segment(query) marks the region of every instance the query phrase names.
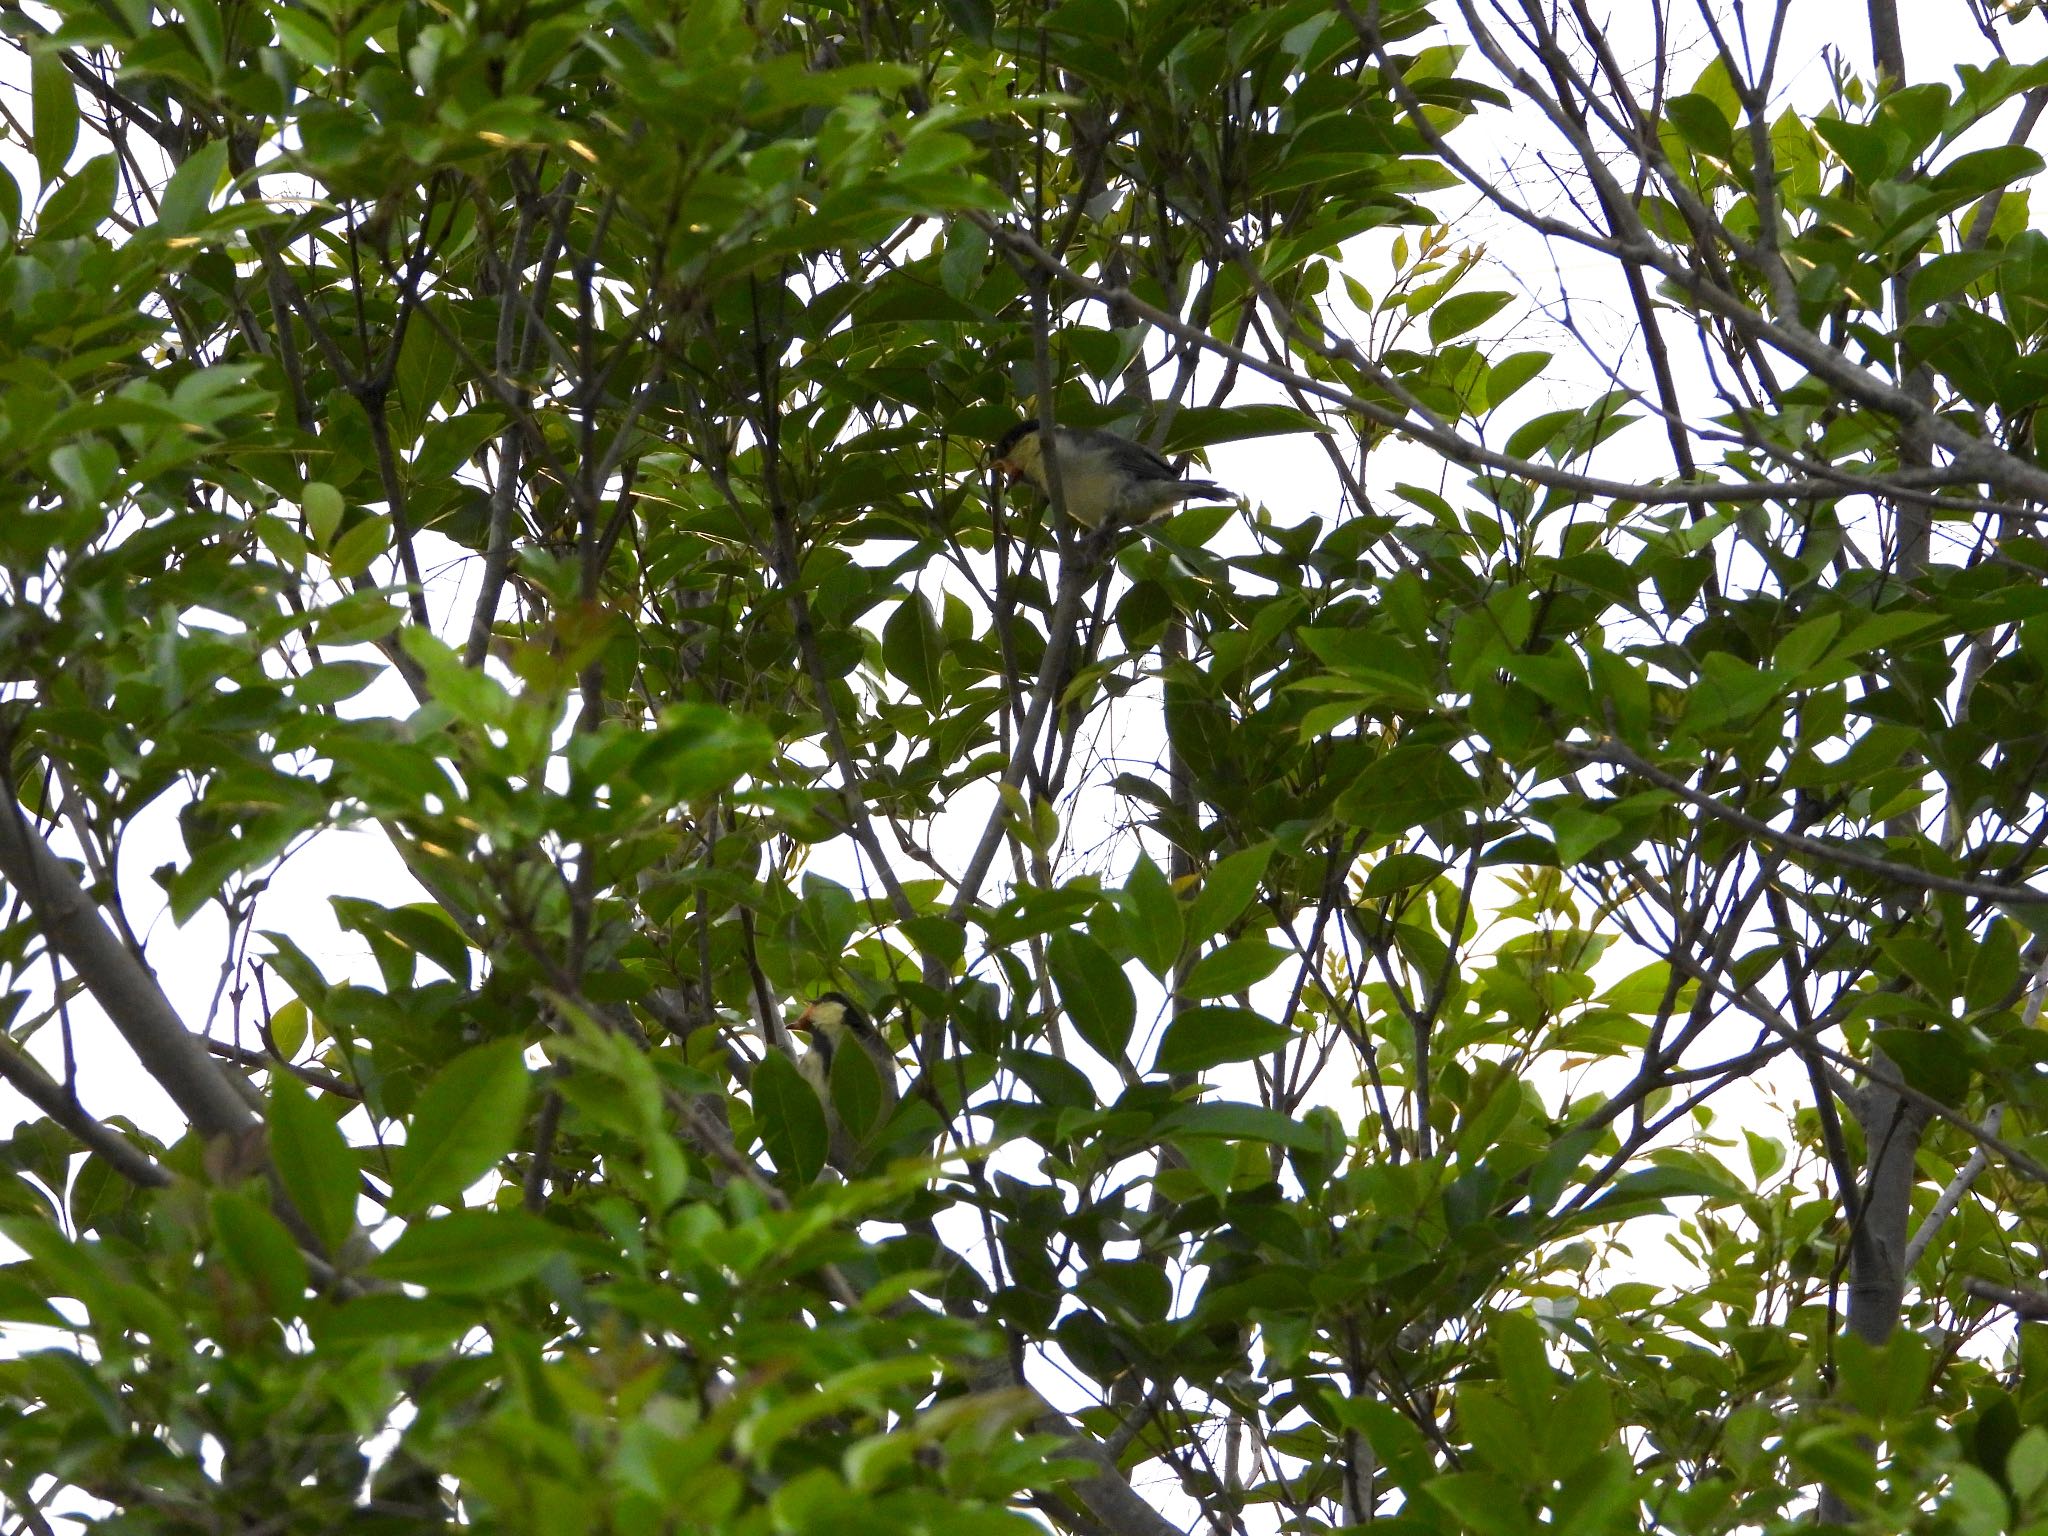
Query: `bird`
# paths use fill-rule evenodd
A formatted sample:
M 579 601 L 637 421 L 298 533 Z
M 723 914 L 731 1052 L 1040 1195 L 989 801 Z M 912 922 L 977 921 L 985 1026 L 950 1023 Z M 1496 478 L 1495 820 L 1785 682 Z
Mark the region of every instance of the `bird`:
M 800 1074 L 810 1083 L 824 1107 L 830 1138 L 828 1160 L 844 1174 L 858 1164 L 864 1138 L 885 1123 L 900 1101 L 895 1057 L 886 1042 L 853 1001 L 842 992 L 827 991 L 808 1004 L 791 1029 L 810 1035 L 811 1046 L 797 1063 Z M 834 1066 L 849 1040 L 858 1045 L 872 1067 L 877 1085 L 872 1096 L 864 1092 L 857 1064 Z M 841 1104 L 850 1109 L 859 1104 L 867 1109 L 864 1126 L 850 1127 L 841 1117 Z
M 1091 531 L 1113 523 L 1141 523 L 1153 520 L 1181 502 L 1193 500 L 1227 501 L 1237 499 L 1234 493 L 1214 481 L 1184 479 L 1165 458 L 1141 444 L 1107 431 L 1055 427 L 1052 434 L 1065 510 Z M 1024 478 L 1050 499 L 1043 431 L 1037 419 L 1025 419 L 1009 429 L 993 446 L 993 465 L 1011 483 Z

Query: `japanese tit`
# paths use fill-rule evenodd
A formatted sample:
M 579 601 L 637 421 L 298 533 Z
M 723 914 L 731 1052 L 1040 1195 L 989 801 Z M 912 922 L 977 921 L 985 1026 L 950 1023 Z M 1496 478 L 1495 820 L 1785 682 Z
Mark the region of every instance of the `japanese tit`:
M 1166 459 L 1139 443 L 1106 431 L 1055 428 L 1053 450 L 1060 476 L 1060 487 L 1067 512 L 1088 529 L 1099 529 L 1107 523 L 1143 523 L 1159 517 L 1179 503 L 1191 500 L 1235 500 L 1234 494 L 1213 481 L 1184 480 Z M 1026 479 L 1042 494 L 1050 497 L 1046 446 L 1039 421 L 1026 420 L 1009 429 L 995 445 L 993 464 L 1010 482 Z
M 824 993 L 808 1005 L 791 1029 L 809 1035 L 811 1046 L 798 1061 L 799 1072 L 817 1093 L 825 1109 L 830 1138 L 829 1161 L 843 1172 L 850 1172 L 858 1161 L 864 1135 L 885 1123 L 899 1101 L 897 1063 L 885 1040 L 849 998 L 837 991 Z M 833 1093 L 834 1061 L 839 1052 L 855 1045 L 868 1057 L 879 1083 L 879 1102 L 871 1125 L 861 1127 L 858 1135 L 840 1120 Z

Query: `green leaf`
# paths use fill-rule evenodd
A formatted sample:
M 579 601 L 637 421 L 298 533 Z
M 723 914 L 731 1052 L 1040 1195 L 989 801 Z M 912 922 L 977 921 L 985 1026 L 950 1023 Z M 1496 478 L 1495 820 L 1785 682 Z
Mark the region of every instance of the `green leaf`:
M 1949 623 L 1947 616 L 1939 612 L 1889 611 L 1871 614 L 1861 620 L 1828 651 L 1829 659 L 1842 659 L 1857 656 L 1913 635 L 1923 635 L 1926 630 Z
M 1505 1394 L 1491 1386 L 1469 1380 L 1459 1385 L 1455 1400 L 1455 1415 L 1465 1438 L 1472 1440 L 1475 1459 L 1509 1476 L 1515 1482 L 1525 1484 L 1539 1480 L 1538 1458 L 1529 1420 Z
M 882 657 L 890 673 L 903 682 L 927 706 L 935 705 L 941 697 L 940 658 L 944 650 L 944 641 L 929 603 L 921 593 L 912 593 L 900 602 L 883 628 Z
M 273 1011 L 269 1019 L 268 1034 L 278 1053 L 287 1061 L 294 1059 L 310 1032 L 310 1016 L 307 1006 L 301 998 L 293 997 L 287 999 Z
M 1703 94 L 1687 93 L 1672 98 L 1666 105 L 1666 114 L 1689 146 L 1707 155 L 1725 161 L 1730 158 L 1733 148 L 1733 127 L 1718 102 Z
M 829 1074 L 829 1088 L 834 1112 L 847 1133 L 857 1141 L 864 1139 L 880 1121 L 885 1103 L 884 1085 L 877 1064 L 865 1049 L 851 1043 L 834 1053 Z
M 1825 655 L 1828 647 L 1840 629 L 1841 614 L 1827 613 L 1802 622 L 1777 643 L 1771 655 L 1773 669 L 1796 678 L 1800 677 Z
M 1965 994 L 1967 1007 L 1975 1013 L 1999 1006 L 2014 994 L 2020 979 L 2020 948 L 2016 924 L 1999 917 L 1992 921 L 1985 930 L 1970 967 Z
M 1064 1010 L 1088 1044 L 1111 1063 L 1122 1063 L 1135 1022 L 1135 996 L 1129 980 L 1106 949 L 1091 936 L 1074 928 L 1056 932 L 1047 947 L 1047 963 Z
M 1243 914 L 1257 895 L 1273 852 L 1273 844 L 1265 842 L 1233 853 L 1215 863 L 1203 878 L 1202 886 L 1187 913 L 1185 940 L 1196 945 L 1223 931 Z
M 1557 1389 L 1556 1376 L 1546 1354 L 1541 1327 L 1529 1313 L 1516 1310 L 1496 1313 L 1488 1322 L 1488 1337 L 1501 1377 L 1522 1415 L 1530 1422 L 1539 1422 L 1549 1413 Z
M 995 23 L 995 11 L 991 0 L 942 0 L 942 8 L 960 31 L 975 42 L 985 47 L 992 42 Z
M 1122 0 L 1063 0 L 1041 23 L 1051 32 L 1072 36 L 1114 48 L 1129 38 L 1131 18 Z
M 306 520 L 308 534 L 316 548 L 326 549 L 340 526 L 346 506 L 342 493 L 332 485 L 318 481 L 308 481 L 301 492 L 300 505 Z
M 456 1204 L 465 1190 L 498 1164 L 519 1143 L 530 1087 L 522 1040 L 511 1037 L 472 1048 L 450 1061 L 425 1088 L 408 1123 L 408 1139 L 394 1158 L 391 1210 L 409 1215 L 437 1203 Z
M 372 562 L 385 553 L 391 544 L 392 526 L 389 517 L 383 514 L 373 514 L 361 518 L 334 542 L 328 552 L 328 562 L 336 576 L 351 578 L 364 574 Z
M 1429 332 L 1432 343 L 1439 346 L 1474 329 L 1499 312 L 1512 298 L 1511 294 L 1498 291 L 1476 291 L 1453 295 L 1437 304 L 1429 313 Z
M 1273 1052 L 1295 1038 L 1291 1030 L 1240 1007 L 1203 1006 L 1188 1009 L 1172 1020 L 1164 1034 L 1151 1069 L 1156 1075 L 1195 1072 L 1226 1063 L 1249 1060 Z
M 2043 166 L 2043 157 L 2027 144 L 2007 144 L 1989 146 L 1962 154 L 1941 169 L 1932 183 L 1951 202 L 1972 200 L 1987 193 L 2004 189 L 2039 173 Z
M 1930 309 L 1936 304 L 1950 298 L 2009 259 L 2009 253 L 2003 250 L 1976 250 L 1944 253 L 1930 258 L 1913 275 L 1908 288 L 1908 305 L 1915 314 Z
M 1579 863 L 1596 847 L 1626 830 L 1624 823 L 1612 814 L 1567 802 L 1547 808 L 1546 817 L 1553 830 L 1559 864 L 1568 866 Z
M 1366 686 L 1364 697 L 1381 696 L 1400 708 L 1417 713 L 1433 711 L 1437 706 L 1436 661 L 1392 636 L 1374 630 L 1303 627 L 1294 632 L 1335 674 Z
M 1752 1175 L 1759 1186 L 1775 1176 L 1787 1160 L 1787 1149 L 1782 1143 L 1745 1129 L 1745 1135 Z
M 1520 1494 L 1514 1486 L 1491 1472 L 1467 1471 L 1436 1478 L 1424 1486 L 1424 1492 L 1478 1536 L 1532 1536 L 1537 1528 L 1523 1507 Z
M 460 985 L 467 989 L 470 981 L 470 942 L 444 909 L 434 902 L 420 902 L 405 907 L 386 909 L 381 916 L 387 931 L 421 955 L 435 964 Z
M 231 1267 L 260 1294 L 266 1307 L 275 1315 L 296 1315 L 309 1280 L 307 1261 L 282 1223 L 263 1205 L 238 1190 L 215 1190 L 209 1203 L 216 1237 Z
M 288 1198 L 330 1257 L 336 1253 L 355 1228 L 360 1173 L 356 1159 L 332 1118 L 312 1100 L 306 1088 L 292 1075 L 280 1071 L 272 1075 L 268 1121 L 271 1156 Z
M 1029 1050 L 1011 1050 L 1004 1053 L 1004 1063 L 1031 1090 L 1041 1104 L 1062 1109 L 1092 1109 L 1097 1103 L 1095 1091 L 1086 1075 L 1070 1063 L 1057 1057 Z
M 1170 972 L 1182 953 L 1183 922 L 1179 901 L 1166 877 L 1142 850 L 1123 889 L 1120 904 L 1138 960 L 1155 976 L 1164 979 Z
M 1294 407 L 1271 403 L 1234 406 L 1189 406 L 1174 413 L 1163 450 L 1167 455 L 1178 455 L 1220 443 L 1305 432 L 1324 433 L 1332 430 L 1315 417 Z
M 1585 665 L 1577 655 L 1567 651 L 1555 650 L 1542 654 L 1518 654 L 1506 658 L 1506 671 L 1546 702 L 1567 715 L 1586 716 L 1593 712 L 1594 706 Z
M 1931 996 L 1948 998 L 1958 989 L 1948 947 L 1933 939 L 1909 932 L 1881 939 L 1880 946 L 1885 955 L 1895 963 L 1901 973 L 1915 982 Z
M 465 1302 L 411 1296 L 388 1290 L 350 1297 L 346 1304 L 321 1311 L 309 1320 L 309 1329 L 317 1345 L 347 1347 L 354 1345 L 384 1346 L 397 1341 L 429 1341 L 434 1348 L 450 1348 L 475 1326 L 475 1309 Z
M 1726 1173 L 1695 1162 L 1690 1166 L 1660 1166 L 1635 1169 L 1615 1180 L 1606 1194 L 1582 1211 L 1581 1225 L 1593 1225 L 1642 1210 L 1662 1210 L 1664 1201 L 1675 1198 L 1703 1198 L 1719 1202 L 1743 1199 L 1747 1192 Z
M 2030 1499 L 2048 1482 L 2048 1430 L 2037 1425 L 2025 1431 L 2014 1445 L 2006 1461 L 2007 1476 L 2016 1496 L 2023 1501 Z
M 1889 1058 L 1907 1084 L 1951 1107 L 1960 1105 L 1968 1093 L 1973 1074 L 1970 1051 L 1958 1048 L 1958 1042 L 1946 1033 L 1904 1028 L 1874 1030 L 1873 1043 Z
M 111 216 L 117 181 L 116 160 L 110 153 L 89 160 L 72 170 L 45 199 L 36 219 L 37 238 L 54 241 L 86 236 L 96 230 Z
M 73 1325 L 50 1302 L 51 1291 L 46 1282 L 33 1277 L 27 1266 L 12 1264 L 0 1268 L 0 1322 L 21 1322 L 63 1330 Z
M 1639 1501 L 1634 1464 L 1627 1450 L 1612 1445 L 1561 1478 L 1563 1483 L 1553 1503 L 1554 1520 L 1550 1530 L 1597 1531 L 1614 1528 L 1613 1521 Z
M 77 144 L 79 119 L 75 87 L 59 50 L 36 51 L 30 58 L 30 76 L 33 146 L 39 176 L 46 187 L 62 172 Z
M 1447 870 L 1448 865 L 1442 861 L 1420 853 L 1397 851 L 1386 855 L 1373 865 L 1362 888 L 1362 894 L 1369 899 L 1379 899 L 1432 881 Z
M 160 200 L 157 230 L 166 235 L 182 235 L 198 226 L 207 216 L 210 200 L 226 170 L 228 145 L 225 139 L 217 139 L 202 146 L 186 158 L 170 179 Z
M 630 778 L 662 805 L 693 803 L 728 789 L 744 777 L 759 771 L 772 759 L 776 747 L 772 736 L 761 722 L 703 702 L 668 705 L 630 763 Z
M 302 810 L 247 817 L 236 837 L 225 832 L 193 849 L 187 864 L 174 875 L 167 886 L 173 920 L 182 924 L 218 893 L 231 876 L 276 857 L 303 830 L 308 813 Z
M 1336 801 L 1336 814 L 1359 827 L 1380 832 L 1407 830 L 1463 808 L 1478 799 L 1479 788 L 1467 769 L 1442 747 L 1414 744 L 1397 746 L 1363 771 Z
M 1853 122 L 1837 116 L 1823 115 L 1813 118 L 1811 125 L 1815 133 L 1834 151 L 1855 178 L 1867 188 L 1892 175 L 1899 165 L 1902 155 L 1910 152 L 1898 138 L 1873 125 Z
M 1553 354 L 1547 351 L 1533 350 L 1512 354 L 1491 365 L 1486 378 L 1485 403 L 1488 408 L 1498 407 L 1538 376 L 1552 359 Z
M 1280 966 L 1293 952 L 1268 940 L 1262 935 L 1248 933 L 1205 955 L 1192 968 L 1184 983 L 1177 989 L 1180 995 L 1190 998 L 1210 998 L 1234 994 L 1262 980 Z
M 418 1285 L 428 1290 L 464 1294 L 500 1290 L 529 1278 L 565 1248 L 564 1235 L 545 1221 L 523 1210 L 479 1207 L 411 1223 L 397 1241 L 370 1266 L 371 1274 L 393 1282 Z
M 797 1185 L 814 1182 L 826 1164 L 830 1134 L 823 1103 L 793 1061 L 779 1051 L 769 1050 L 754 1068 L 751 1086 L 756 1126 L 770 1158 L 781 1175 Z
M 1576 1380 L 1539 1422 L 1543 1438 L 1542 1452 L 1548 1474 L 1554 1478 L 1569 1478 L 1606 1447 L 1616 1433 L 1612 1391 L 1606 1379 L 1589 1375 Z
M 1191 1137 L 1214 1137 L 1237 1141 L 1253 1141 L 1311 1153 L 1329 1153 L 1331 1144 L 1322 1131 L 1271 1108 L 1243 1103 L 1207 1100 L 1175 1110 L 1156 1125 L 1155 1133 L 1180 1139 Z M 1268 1030 L 1280 1030 L 1278 1026 L 1238 1009 L 1206 1008 L 1188 1012 L 1231 1014 L 1236 1022 L 1222 1027 L 1238 1037 L 1260 1033 L 1255 1025 L 1265 1025 Z M 1267 1035 L 1267 1048 L 1252 1052 L 1253 1056 L 1266 1054 L 1284 1041 L 1288 1032 L 1281 1030 L 1278 1038 Z

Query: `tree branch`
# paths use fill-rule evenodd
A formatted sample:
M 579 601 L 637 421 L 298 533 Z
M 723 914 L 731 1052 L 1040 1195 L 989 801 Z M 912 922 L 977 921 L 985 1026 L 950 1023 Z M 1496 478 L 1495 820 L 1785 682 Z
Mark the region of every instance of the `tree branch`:
M 86 1113 L 74 1094 L 10 1041 L 0 1037 L 0 1077 L 87 1148 L 101 1156 L 130 1182 L 143 1187 L 163 1187 L 171 1182 L 170 1174 L 117 1132 Z
M 235 1135 L 249 1130 L 257 1120 L 210 1058 L 200 1038 L 184 1026 L 146 965 L 120 942 L 68 868 L 50 850 L 16 798 L 11 782 L 0 778 L 0 876 L 30 904 L 51 947 L 70 965 L 148 1070 L 197 1129 L 208 1135 Z
M 1919 889 L 1952 893 L 2003 904 L 2032 905 L 2048 903 L 2048 891 L 1933 873 L 1810 836 L 1780 828 L 1724 804 L 1652 764 L 1610 737 L 1591 747 L 1560 741 L 1557 749 L 1577 761 L 1603 763 L 1623 769 L 1748 834 L 1793 851 Z

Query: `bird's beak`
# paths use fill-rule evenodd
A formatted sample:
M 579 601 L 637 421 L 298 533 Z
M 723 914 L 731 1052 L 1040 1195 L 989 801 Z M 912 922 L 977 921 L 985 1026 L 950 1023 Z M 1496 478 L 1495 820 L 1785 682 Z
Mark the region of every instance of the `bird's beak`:
M 800 1016 L 789 1026 L 793 1032 L 816 1033 L 817 1026 L 814 1019 L 815 1005 L 806 1007 Z
M 1013 484 L 1023 476 L 1023 469 L 1010 459 L 1004 458 L 993 461 L 992 468 L 1000 473 L 1006 484 Z

